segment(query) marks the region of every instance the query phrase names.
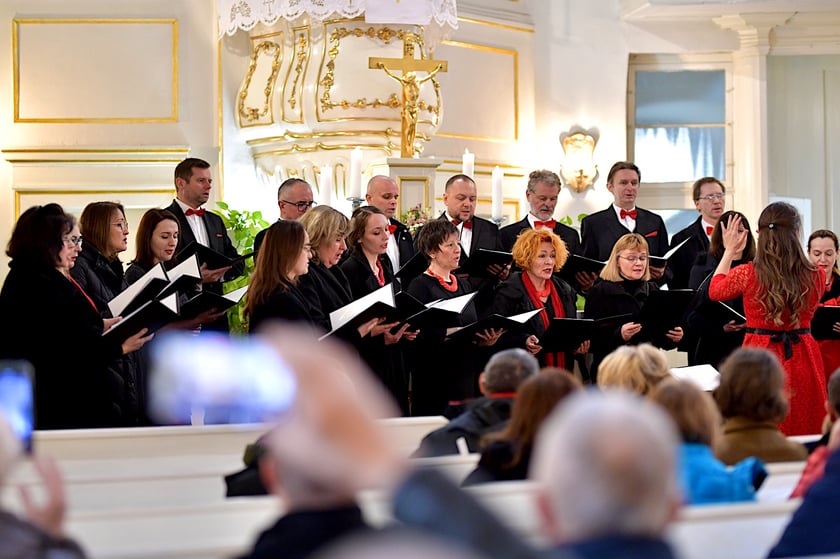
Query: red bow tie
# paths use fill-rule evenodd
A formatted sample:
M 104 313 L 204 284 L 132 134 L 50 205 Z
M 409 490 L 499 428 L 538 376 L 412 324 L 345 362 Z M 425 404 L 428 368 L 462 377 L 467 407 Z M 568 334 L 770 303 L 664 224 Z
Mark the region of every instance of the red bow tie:
M 463 228 L 470 229 L 472 229 L 472 222 L 470 221 L 461 222 L 459 219 L 454 219 L 453 218 L 452 223 L 457 226 L 462 223 L 463 223 Z
M 397 229 L 397 226 L 392 224 L 388 226 L 389 232 L 392 236 L 394 234 Z
M 551 220 L 545 221 L 541 221 L 535 220 L 534 224 L 534 228 L 545 227 L 553 230 L 555 228 L 556 224 L 556 220 Z
M 712 233 L 714 228 L 711 226 L 706 226 L 705 230 L 707 235 L 707 236 L 711 236 Z
M 195 215 L 200 217 L 204 215 L 206 210 L 204 208 L 194 209 L 190 208 L 186 210 L 185 215 L 188 216 Z
M 637 218 L 637 210 L 635 209 L 629 211 L 622 209 L 620 211 L 620 219 L 624 220 L 627 216 L 634 220 Z

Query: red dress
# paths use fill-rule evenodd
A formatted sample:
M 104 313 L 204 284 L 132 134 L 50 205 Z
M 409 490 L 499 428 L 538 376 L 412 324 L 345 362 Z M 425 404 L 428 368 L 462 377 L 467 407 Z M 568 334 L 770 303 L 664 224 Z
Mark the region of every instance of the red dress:
M 840 340 L 819 340 L 818 343 L 822 354 L 826 383 L 827 383 L 833 372 L 840 367 Z M 840 306 L 840 277 L 833 273 L 830 282 L 822 299 L 822 304 L 828 306 Z
M 790 409 L 788 416 L 780 425 L 782 432 L 788 436 L 820 433 L 824 414 L 824 403 L 826 399 L 826 385 L 822 358 L 818 344 L 810 333 L 798 335 L 799 341 L 791 345 L 793 355 L 786 360 L 784 343 L 771 340 L 771 335 L 752 333 L 746 333 L 743 345 L 768 349 L 778 357 L 786 373 L 785 387 L 789 397 Z M 778 326 L 767 320 L 758 297 L 758 280 L 752 262 L 732 269 L 728 274 L 717 274 L 712 278 L 709 288 L 709 298 L 719 301 L 730 299 L 742 294 L 747 328 L 778 331 L 810 328 L 811 319 L 824 291 L 825 279 L 823 270 L 813 272 L 813 288 L 803 295 L 807 300 L 805 307 L 800 313 L 798 327 L 789 326 L 790 315 L 787 310 L 781 315 L 785 325 Z

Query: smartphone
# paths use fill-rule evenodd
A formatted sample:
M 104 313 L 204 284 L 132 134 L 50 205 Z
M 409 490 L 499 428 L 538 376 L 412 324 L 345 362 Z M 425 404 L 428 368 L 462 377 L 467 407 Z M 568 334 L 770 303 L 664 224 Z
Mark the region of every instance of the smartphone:
M 23 448 L 28 454 L 32 452 L 32 435 L 34 427 L 34 370 L 30 362 L 19 360 L 15 361 L 1 360 L 0 365 L 0 411 L 20 441 Z
M 284 413 L 293 403 L 296 390 L 296 382 L 292 372 L 277 351 L 255 336 L 230 336 L 210 332 L 197 334 L 174 332 L 157 337 L 151 344 L 152 364 L 149 385 L 149 409 L 154 419 L 164 424 L 189 424 L 196 414 L 203 415 L 204 424 L 233 424 L 271 421 Z

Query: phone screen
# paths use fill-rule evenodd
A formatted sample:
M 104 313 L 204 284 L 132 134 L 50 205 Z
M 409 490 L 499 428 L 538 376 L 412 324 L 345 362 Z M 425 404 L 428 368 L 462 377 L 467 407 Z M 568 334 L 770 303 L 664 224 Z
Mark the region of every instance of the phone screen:
M 3 415 L 20 441 L 22 446 L 27 453 L 31 453 L 32 447 L 32 434 L 34 426 L 34 407 L 33 384 L 34 372 L 32 367 L 27 361 L 0 361 L 0 411 Z

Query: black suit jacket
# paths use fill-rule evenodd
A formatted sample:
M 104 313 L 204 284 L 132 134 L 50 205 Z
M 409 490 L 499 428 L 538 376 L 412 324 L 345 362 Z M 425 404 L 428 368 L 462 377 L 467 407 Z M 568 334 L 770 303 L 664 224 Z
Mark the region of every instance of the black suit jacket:
M 414 242 L 407 226 L 393 218 L 389 219 L 391 225 L 396 226 L 396 229 L 393 234 L 396 239 L 399 255 L 399 263 L 400 267 L 404 266 L 416 252 L 414 245 Z
M 472 237 L 469 251 L 472 255 L 480 248 L 491 250 L 501 250 L 498 227 L 492 222 L 474 215 L 472 220 Z M 493 291 L 498 282 L 481 274 L 480 276 L 468 276 L 468 281 L 474 291 L 478 291 L 475 303 L 479 316 L 483 314 L 491 303 Z M 462 250 L 459 262 L 459 268 L 463 269 L 470 261 L 462 245 Z M 445 211 L 438 219 L 447 219 Z
M 530 224 L 527 217 L 526 218 L 505 227 L 500 230 L 499 235 L 501 250 L 510 252 L 516 240 L 523 230 L 530 229 Z M 579 236 L 575 229 L 564 224 L 556 222 L 553 232 L 561 238 L 565 243 L 570 254 L 581 254 L 581 246 Z
M 581 231 L 583 256 L 605 262 L 609 257 L 613 247 L 618 239 L 629 232 L 619 220 L 611 204 L 607 209 L 597 212 L 586 217 L 581 222 Z M 649 254 L 656 256 L 663 256 L 669 248 L 667 230 L 661 217 L 653 212 L 641 208 L 637 208 L 636 228 L 633 232 L 641 234 L 647 241 L 649 245 Z
M 698 217 L 692 224 L 675 234 L 672 239 L 671 247 L 675 246 L 686 239 L 690 239 L 668 260 L 668 266 L 674 276 L 669 282 L 669 289 L 681 289 L 688 288 L 691 270 L 700 255 L 709 252 L 709 240 L 702 225 L 701 217 Z

